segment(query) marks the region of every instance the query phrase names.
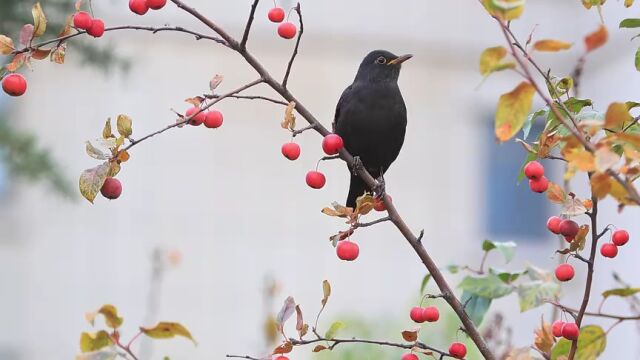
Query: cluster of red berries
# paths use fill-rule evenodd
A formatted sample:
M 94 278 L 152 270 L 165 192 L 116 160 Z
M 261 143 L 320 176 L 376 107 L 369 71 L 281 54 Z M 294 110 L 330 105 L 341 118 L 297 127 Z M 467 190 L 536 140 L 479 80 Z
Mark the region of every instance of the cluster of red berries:
M 297 29 L 296 25 L 291 22 L 283 22 L 285 19 L 285 11 L 280 7 L 273 7 L 268 13 L 268 19 L 272 22 L 276 23 L 280 23 L 277 30 L 279 36 L 285 39 L 291 39 L 295 37 L 297 33 Z
M 2 87 L 3 91 L 9 95 L 15 97 L 23 95 L 26 91 L 27 87 L 27 83 L 25 78 L 21 74 L 13 73 L 6 76 L 2 79 Z
M 579 329 L 577 325 L 578 324 L 565 322 L 558 320 L 552 323 L 552 333 L 554 337 L 563 337 L 568 340 L 577 340 L 579 336 Z
M 217 128 L 223 125 L 223 116 L 221 112 L 216 110 L 203 111 L 198 107 L 192 107 L 186 111 L 185 116 L 187 117 L 191 117 L 188 123 L 189 125 L 196 126 L 203 124 L 208 128 Z
M 150 9 L 155 10 L 159 10 L 163 8 L 166 4 L 168 0 L 129 0 L 129 7 L 132 12 L 139 15 L 143 15 L 147 13 Z
M 343 149 L 344 145 L 343 139 L 339 135 L 333 134 L 329 134 L 323 139 L 322 146 L 324 152 L 328 155 L 334 155 L 339 153 L 339 151 Z M 326 183 L 326 178 L 324 174 L 316 170 L 311 170 L 306 175 L 306 181 L 307 185 L 314 189 L 322 189 Z M 282 155 L 286 158 L 293 161 L 299 158 L 301 151 L 301 147 L 296 143 L 291 142 L 284 144 L 281 148 Z
M 549 185 L 549 181 L 544 175 L 544 169 L 543 165 L 536 161 L 531 161 L 526 164 L 524 168 L 524 172 L 525 176 L 529 179 L 529 183 L 530 189 L 534 192 L 540 193 L 544 193 L 548 189 Z
M 83 11 L 79 11 L 74 14 L 73 19 L 73 24 L 75 28 L 79 29 L 84 30 L 90 35 L 96 38 L 100 37 L 104 34 L 105 30 L 105 25 L 102 19 L 94 18 L 88 13 Z
M 580 229 L 579 225 L 575 221 L 568 219 L 563 219 L 557 216 L 551 216 L 547 222 L 547 226 L 548 230 L 555 234 L 562 235 L 565 239 L 569 243 L 573 241 L 575 237 L 578 233 Z
M 629 233 L 625 230 L 619 229 L 614 231 L 611 237 L 611 243 L 605 243 L 601 246 L 600 251 L 601 255 L 608 258 L 613 258 L 617 256 L 618 252 L 618 247 L 625 245 L 629 240 Z
M 121 182 L 117 179 L 112 177 L 108 177 L 105 181 L 100 191 L 105 198 L 113 200 L 118 198 L 122 192 L 122 186 Z
M 439 313 L 438 309 L 434 306 L 422 307 L 418 307 L 416 306 L 411 309 L 410 313 L 410 317 L 413 321 L 417 323 L 430 322 L 434 322 L 438 321 L 439 317 Z

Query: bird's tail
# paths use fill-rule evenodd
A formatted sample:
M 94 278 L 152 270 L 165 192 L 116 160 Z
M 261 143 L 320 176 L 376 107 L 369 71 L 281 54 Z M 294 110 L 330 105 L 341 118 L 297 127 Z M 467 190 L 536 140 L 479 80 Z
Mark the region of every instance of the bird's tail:
M 366 192 L 364 191 L 371 191 L 368 187 L 364 182 L 361 177 L 353 174 L 351 175 L 350 186 L 346 204 L 347 207 L 351 207 L 355 209 L 356 205 L 356 199 L 361 196 Z

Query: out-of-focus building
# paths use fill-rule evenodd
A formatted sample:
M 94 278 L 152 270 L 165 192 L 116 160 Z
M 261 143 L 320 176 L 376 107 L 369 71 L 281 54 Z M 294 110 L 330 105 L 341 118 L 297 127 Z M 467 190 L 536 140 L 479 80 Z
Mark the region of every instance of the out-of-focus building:
M 307 188 L 303 178 L 322 154 L 318 135 L 307 132 L 295 139 L 302 145 L 302 157 L 294 163 L 283 159 L 279 147 L 290 138 L 280 125 L 284 107 L 259 101 L 229 100 L 217 106 L 226 115 L 222 129 L 188 128 L 172 130 L 135 147 L 119 176 L 125 189 L 120 200 L 70 201 L 51 195 L 46 187 L 12 183 L 0 203 L 0 323 L 0 359 L 70 359 L 77 353 L 79 333 L 90 329 L 82 314 L 105 303 L 117 304 L 125 319 L 122 333 L 132 335 L 145 319 L 151 272 L 151 252 L 158 246 L 182 251 L 182 265 L 165 274 L 160 291 L 157 320 L 178 320 L 189 327 L 200 346 L 179 339 L 155 344 L 154 359 L 167 355 L 174 359 L 221 359 L 226 353 L 257 354 L 262 350 L 262 289 L 265 273 L 274 276 L 283 286 L 278 303 L 290 293 L 310 316 L 318 310 L 322 280 L 330 279 L 334 290 L 323 325 L 345 313 L 360 317 L 405 319 L 426 270 L 391 223 L 357 231 L 353 239 L 361 244 L 361 257 L 354 263 L 339 262 L 327 238 L 345 225 L 319 212 L 333 201 L 344 201 L 348 186 L 347 168 L 337 161 L 320 164 L 329 181 L 321 192 Z M 416 232 L 425 228 L 424 244 L 439 264 L 479 264 L 481 240 L 517 241 L 519 248 L 511 270 L 530 262 L 550 269 L 557 261 L 553 254 L 557 240 L 544 231 L 545 219 L 557 210 L 515 179 L 526 154 L 517 145 L 496 145 L 493 136 L 493 113 L 498 96 L 512 89 L 519 80 L 516 73 L 499 73 L 483 81 L 477 70 L 479 53 L 485 48 L 505 43 L 497 26 L 475 1 L 302 1 L 305 33 L 288 87 L 327 126 L 342 90 L 349 85 L 364 54 L 379 48 L 415 55 L 402 69 L 400 84 L 409 112 L 409 127 L 403 152 L 386 177 L 387 189 L 404 218 Z M 257 75 L 235 53 L 223 47 L 177 33 L 110 32 L 96 42 L 111 44 L 116 54 L 132 60 L 131 72 L 104 74 L 98 70 L 80 67 L 70 49 L 65 66 L 35 62 L 27 96 L 4 102 L 11 121 L 39 135 L 72 179 L 97 162 L 84 153 L 84 142 L 100 136 L 105 119 L 123 113 L 132 116 L 135 139 L 175 121 L 172 110 L 185 111 L 183 99 L 206 92 L 213 74 L 225 74 L 220 93 L 255 79 Z M 618 21 L 633 14 L 616 2 L 605 5 L 604 16 L 612 36 L 607 46 L 588 57 L 581 90 L 601 111 L 612 101 L 637 100 L 640 76 L 633 67 L 634 45 L 628 41 L 633 34 L 617 30 Z M 545 68 L 552 63 L 555 74 L 568 75 L 582 51 L 582 36 L 598 28 L 598 13 L 584 10 L 578 1 L 531 1 L 523 19 L 513 23 L 513 30 L 524 39 L 535 26 L 535 38 L 557 38 L 575 43 L 572 51 L 556 54 L 536 54 Z M 277 78 L 281 77 L 294 44 L 276 36 L 276 26 L 265 19 L 272 2 L 261 2 L 248 47 Z M 108 24 L 178 25 L 207 33 L 207 29 L 170 4 L 165 9 L 139 17 L 129 13 L 125 0 L 92 4 Z M 613 261 L 599 258 L 592 305 L 596 307 L 600 292 L 614 286 L 611 274 L 614 270 L 630 281 L 637 281 L 639 241 L 632 240 Z M 541 308 L 520 314 L 515 295 L 495 301 L 491 311 L 502 311 L 514 329 L 514 342 L 522 347 L 533 342 L 532 330 L 551 309 Z M 241 34 L 251 1 L 187 1 L 236 35 Z M 632 359 L 640 346 L 635 323 L 624 323 L 616 328 L 603 359 Z M 602 210 L 602 224 L 614 223 L 640 235 L 636 208 L 617 215 L 614 202 L 606 200 Z M 579 263 L 576 279 L 563 287 L 566 304 L 579 304 L 586 274 Z M 626 306 L 612 298 L 604 310 L 624 314 Z M 585 196 L 584 178 L 578 178 L 573 191 Z M 264 85 L 247 93 L 274 96 Z M 296 350 L 295 359 L 312 358 L 309 350 Z M 561 169 L 550 167 L 554 180 L 560 181 Z M 489 259 L 502 267 L 499 257 Z

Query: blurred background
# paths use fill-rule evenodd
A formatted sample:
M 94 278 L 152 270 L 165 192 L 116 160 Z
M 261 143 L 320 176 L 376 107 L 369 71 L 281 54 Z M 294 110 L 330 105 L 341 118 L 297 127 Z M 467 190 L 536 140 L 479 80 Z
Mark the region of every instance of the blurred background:
M 419 289 L 425 270 L 397 230 L 389 223 L 359 230 L 352 239 L 360 243 L 361 257 L 354 263 L 339 262 L 327 238 L 345 226 L 340 220 L 319 213 L 333 201 L 343 202 L 348 188 L 347 170 L 340 161 L 320 164 L 329 181 L 322 191 L 309 190 L 303 179 L 322 154 L 318 135 L 307 132 L 295 139 L 302 145 L 302 157 L 294 163 L 283 158 L 279 148 L 290 136 L 279 126 L 284 111 L 280 105 L 246 100 L 225 100 L 217 106 L 226 116 L 222 129 L 187 128 L 173 130 L 134 148 L 119 177 L 125 187 L 121 199 L 109 202 L 100 196 L 92 206 L 77 191 L 78 174 L 98 163 L 84 153 L 85 141 L 99 137 L 105 120 L 123 113 L 133 117 L 134 139 L 174 122 L 172 110 L 185 111 L 183 99 L 207 92 L 210 77 L 224 73 L 221 94 L 256 78 L 256 74 L 232 51 L 179 33 L 108 32 L 101 39 L 75 39 L 69 49 L 64 67 L 47 62 L 34 63 L 34 72 L 24 69 L 30 86 L 25 97 L 0 97 L 0 360 L 71 359 L 78 353 L 79 333 L 92 330 L 82 315 L 108 302 L 117 306 L 124 317 L 123 338 L 131 337 L 140 325 L 150 326 L 159 320 L 179 321 L 189 328 L 199 344 L 196 348 L 187 340 L 141 342 L 141 359 L 220 359 L 229 353 L 258 356 L 270 349 L 263 325 L 290 294 L 301 306 L 307 319 L 313 318 L 321 305 L 323 279 L 330 280 L 334 291 L 319 325 L 324 330 L 336 319 L 347 324 L 341 335 L 401 341 L 400 332 L 413 327 L 407 313 L 419 300 Z M 545 230 L 546 218 L 559 210 L 516 179 L 526 154 L 518 144 L 496 145 L 493 134 L 493 113 L 499 95 L 512 89 L 519 80 L 515 73 L 498 73 L 483 82 L 478 72 L 479 53 L 485 48 L 505 43 L 497 26 L 476 1 L 301 1 L 306 30 L 288 87 L 328 127 L 340 94 L 350 84 L 363 56 L 371 50 L 382 48 L 398 54 L 412 53 L 416 56 L 403 67 L 400 83 L 409 113 L 408 135 L 401 155 L 386 176 L 387 188 L 400 212 L 415 231 L 425 229 L 424 244 L 442 268 L 449 264 L 480 265 L 482 239 L 517 242 L 517 256 L 507 268 L 517 270 L 530 263 L 551 270 L 559 260 L 553 255 L 559 241 Z M 581 94 L 594 100 L 594 109 L 603 110 L 612 101 L 638 100 L 640 77 L 633 67 L 633 34 L 616 29 L 620 19 L 634 15 L 618 1 L 605 4 L 603 16 L 612 36 L 607 44 L 587 59 Z M 599 26 L 598 12 L 585 10 L 579 1 L 538 0 L 529 4 L 522 19 L 513 23 L 514 32 L 524 40 L 536 24 L 535 38 L 556 38 L 576 43 L 570 52 L 537 56 L 543 65 L 552 64 L 555 75 L 569 75 L 583 50 L 582 37 Z M 596 309 L 602 291 L 617 286 L 612 272 L 638 287 L 638 210 L 630 207 L 618 215 L 614 201 L 603 201 L 601 221 L 629 229 L 633 239 L 613 261 L 599 257 L 591 307 Z M 516 294 L 495 301 L 485 323 L 494 326 L 502 319 L 502 332 L 514 346 L 527 346 L 533 342 L 533 329 L 552 312 L 548 305 L 520 314 Z M 108 25 L 179 25 L 208 34 L 208 30 L 172 5 L 139 18 L 128 10 L 127 0 L 93 2 L 94 12 Z M 277 78 L 281 78 L 294 43 L 279 38 L 265 14 L 274 4 L 265 0 L 260 4 L 248 47 Z M 237 36 L 242 33 L 251 0 L 216 1 L 190 0 L 191 4 Z M 332 354 L 311 355 L 311 348 L 296 348 L 291 359 L 399 359 L 401 351 L 376 347 L 340 345 Z M 640 339 L 635 323 L 623 323 L 614 329 L 603 359 L 640 359 Z M 30 1 L 0 0 L 0 32 L 16 38 L 21 25 L 30 20 Z M 457 321 L 448 312 L 438 324 L 425 326 L 420 339 L 444 349 L 456 336 Z M 53 35 L 73 10 L 73 0 L 42 1 Z M 563 286 L 563 303 L 577 306 L 583 290 L 585 269 L 578 263 L 577 279 Z M 626 301 L 610 299 L 602 310 L 622 314 L 630 313 Z M 572 186 L 578 196 L 587 196 L 585 176 L 579 175 Z M 551 180 L 561 182 L 561 167 L 546 161 Z M 499 255 L 491 254 L 488 263 L 504 266 Z M 608 327 L 611 322 L 588 318 L 586 322 Z M 248 93 L 273 95 L 264 86 Z M 281 0 L 277 4 L 289 10 L 296 2 Z M 447 275 L 453 286 L 462 278 L 458 275 Z M 293 320 L 286 331 L 294 335 Z M 438 293 L 430 283 L 427 292 Z

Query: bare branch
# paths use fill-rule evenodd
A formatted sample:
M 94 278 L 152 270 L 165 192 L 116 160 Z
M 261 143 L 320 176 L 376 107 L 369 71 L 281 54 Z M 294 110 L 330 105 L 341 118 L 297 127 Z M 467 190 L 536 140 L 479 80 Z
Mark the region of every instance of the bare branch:
M 232 95 L 227 97 L 232 98 L 240 99 L 255 100 L 262 100 L 286 106 L 289 104 L 285 102 L 280 100 L 279 100 L 263 96 L 249 95 Z M 222 95 L 212 94 L 208 94 L 203 96 L 206 98 L 209 99 L 216 99 L 220 97 Z
M 620 321 L 640 321 L 640 316 L 630 316 L 609 314 L 600 312 L 591 312 L 585 311 L 584 314 L 585 316 L 605 318 L 612 319 Z M 578 309 L 571 308 L 556 302 L 548 301 L 548 303 L 566 312 L 576 315 L 579 311 Z
M 369 227 L 380 223 L 389 221 L 392 219 L 388 216 L 369 222 L 365 223 L 361 223 L 359 222 L 353 225 L 352 228 L 356 229 L 357 228 L 365 227 Z
M 244 30 L 244 33 L 240 44 L 240 48 L 242 49 L 246 49 L 246 44 L 248 40 L 250 32 L 251 27 L 253 22 L 257 6 L 260 0 L 254 0 L 253 4 L 252 4 L 248 20 Z
M 292 55 L 287 66 L 286 72 L 281 85 L 285 88 L 287 87 L 288 81 L 294 61 L 298 53 L 299 47 L 304 30 L 303 17 L 302 19 L 301 6 L 299 2 L 298 2 L 295 8 L 297 14 L 299 19 L 300 28 Z

